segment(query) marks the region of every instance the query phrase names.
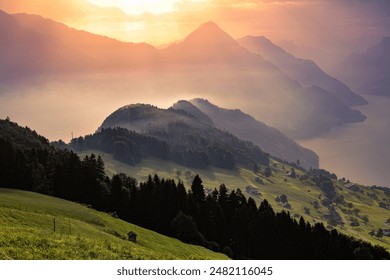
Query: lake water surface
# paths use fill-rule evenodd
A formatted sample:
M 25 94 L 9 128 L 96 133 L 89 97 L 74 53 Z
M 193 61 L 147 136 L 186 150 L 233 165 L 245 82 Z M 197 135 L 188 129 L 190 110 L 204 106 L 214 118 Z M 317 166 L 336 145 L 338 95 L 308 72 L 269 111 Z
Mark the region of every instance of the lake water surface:
M 314 151 L 320 156 L 320 167 L 335 173 L 340 177 L 344 177 L 352 181 L 367 185 L 378 185 L 390 187 L 390 98 L 373 96 L 364 96 L 370 104 L 356 108 L 367 116 L 367 120 L 363 123 L 351 124 L 336 128 L 318 138 L 298 141 L 301 145 Z

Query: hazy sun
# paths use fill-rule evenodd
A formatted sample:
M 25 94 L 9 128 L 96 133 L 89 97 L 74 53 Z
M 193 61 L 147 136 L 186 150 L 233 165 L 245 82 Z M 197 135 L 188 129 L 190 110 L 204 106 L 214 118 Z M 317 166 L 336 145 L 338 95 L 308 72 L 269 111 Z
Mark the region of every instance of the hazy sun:
M 90 2 L 97 5 L 105 7 L 115 7 L 119 8 L 126 13 L 138 15 L 138 14 L 149 13 L 159 14 L 161 13 L 172 12 L 174 9 L 174 4 L 181 0 L 87 0 Z

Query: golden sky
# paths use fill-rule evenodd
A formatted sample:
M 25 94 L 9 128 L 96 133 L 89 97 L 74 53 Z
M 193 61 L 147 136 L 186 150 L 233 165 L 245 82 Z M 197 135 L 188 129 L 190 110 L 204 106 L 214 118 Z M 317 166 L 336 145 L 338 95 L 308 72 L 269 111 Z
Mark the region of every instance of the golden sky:
M 118 0 L 86 0 L 89 2 L 96 5 L 104 7 L 116 7 L 124 11 L 125 13 L 130 14 L 137 15 L 145 13 L 152 13 L 159 14 L 163 13 L 172 12 L 175 10 L 175 5 L 181 0 L 134 0 L 130 1 Z
M 11 0 L 0 0 L 0 9 L 11 13 L 24 12 L 38 14 L 64 23 L 72 27 L 116 38 L 123 41 L 136 42 L 147 42 L 158 46 L 182 39 L 201 24 L 210 20 L 215 22 L 235 38 L 247 35 L 263 35 L 276 42 L 284 40 L 293 41 L 301 46 L 324 49 L 328 49 L 335 46 L 339 47 L 344 41 L 349 43 L 346 48 L 370 43 L 390 33 L 390 2 L 386 0 L 280 0 Z

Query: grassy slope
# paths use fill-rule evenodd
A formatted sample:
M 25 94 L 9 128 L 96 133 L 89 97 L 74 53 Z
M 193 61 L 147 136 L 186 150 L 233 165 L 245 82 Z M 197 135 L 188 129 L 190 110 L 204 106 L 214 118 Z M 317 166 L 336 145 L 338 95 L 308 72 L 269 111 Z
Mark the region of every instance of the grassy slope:
M 0 259 L 227 259 L 225 255 L 215 253 L 199 246 L 189 245 L 146 229 L 128 223 L 104 213 L 93 210 L 79 204 L 60 199 L 29 192 L 7 189 L 0 189 Z M 133 231 L 138 234 L 137 243 L 128 242 L 125 237 L 128 231 Z M 56 221 L 56 233 L 54 229 L 54 217 Z
M 316 186 L 308 182 L 302 182 L 297 179 L 293 179 L 285 175 L 291 167 L 275 161 L 271 163 L 273 174 L 269 179 L 263 177 L 261 170 L 258 174 L 254 174 L 253 171 L 241 168 L 231 171 L 215 168 L 203 170 L 190 169 L 173 163 L 155 159 L 144 160 L 141 165 L 130 166 L 113 159 L 111 155 L 95 151 L 81 152 L 81 156 L 93 152 L 101 155 L 106 165 L 106 170 L 109 175 L 120 172 L 125 173 L 135 178 L 140 181 L 146 180 L 149 174 L 157 174 L 162 177 L 179 179 L 183 181 L 187 187 L 191 184 L 193 176 L 196 174 L 200 175 L 206 188 L 218 188 L 221 183 L 225 183 L 229 189 L 241 188 L 246 195 L 250 195 L 244 191 L 246 186 L 252 186 L 258 188 L 261 194 L 259 197 L 252 196 L 258 203 L 264 199 L 268 200 L 276 211 L 280 211 L 284 208 L 275 201 L 276 197 L 282 194 L 287 195 L 288 200 L 293 209 L 284 209 L 290 211 L 291 215 L 298 217 L 301 215 L 309 222 L 320 222 L 327 223 L 323 216 L 328 213 L 328 209 L 320 204 L 319 208 L 315 209 L 313 205 L 314 200 L 320 202 L 322 193 Z M 344 206 L 340 205 L 335 206 L 337 211 L 342 217 L 344 225 L 335 227 L 341 232 L 369 241 L 374 244 L 378 244 L 390 250 L 390 238 L 386 237 L 379 239 L 370 236 L 369 232 L 373 230 L 377 231 L 378 228 L 390 228 L 385 223 L 390 216 L 390 211 L 379 207 L 377 201 L 390 200 L 383 192 L 363 187 L 364 193 L 357 193 L 343 187 L 341 182 L 335 181 L 337 193 L 344 196 L 346 202 L 351 202 L 354 208 L 360 209 L 359 217 L 366 215 L 370 218 L 367 225 L 357 216 L 353 214 L 345 214 L 341 209 L 348 209 Z M 356 227 L 350 226 L 350 217 L 356 217 L 361 226 Z M 368 194 L 374 194 L 379 198 L 376 200 L 372 199 Z M 262 184 L 255 181 L 256 177 L 262 178 Z M 310 209 L 310 214 L 305 214 L 304 209 L 306 207 Z M 302 174 L 298 170 L 296 174 Z

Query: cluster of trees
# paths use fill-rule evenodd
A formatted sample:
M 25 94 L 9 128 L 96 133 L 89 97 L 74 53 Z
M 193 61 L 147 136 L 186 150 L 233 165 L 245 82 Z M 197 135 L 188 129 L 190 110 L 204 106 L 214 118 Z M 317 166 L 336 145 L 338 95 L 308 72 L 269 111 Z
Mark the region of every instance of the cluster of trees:
M 108 153 L 113 154 L 114 158 L 131 165 L 139 163 L 144 159 L 150 157 L 160 158 L 164 160 L 170 160 L 182 165 L 194 168 L 205 168 L 212 166 L 228 169 L 233 169 L 237 163 L 250 166 L 258 162 L 259 164 L 268 165 L 269 161 L 269 156 L 256 146 L 249 142 L 242 141 L 227 133 L 222 137 L 216 134 L 223 132 L 211 130 L 207 136 L 202 135 L 202 130 L 197 130 L 184 123 L 176 122 L 168 125 L 165 130 L 153 129 L 146 133 L 141 134 L 122 128 L 104 128 L 92 135 L 76 138 L 71 141 L 71 147 L 75 150 L 95 149 Z
M 164 160 L 168 158 L 169 151 L 167 143 L 152 137 L 147 136 L 118 127 L 119 128 L 112 128 L 102 129 L 94 134 L 72 139 L 71 144 L 72 149 L 79 151 L 90 149 L 99 150 L 113 155 L 114 158 L 130 165 L 134 165 L 141 162 L 143 158 L 152 157 L 160 158 Z
M 216 251 L 221 251 L 234 258 L 267 259 L 351 259 L 360 258 L 389 259 L 390 255 L 385 249 L 341 234 L 335 230 L 329 231 L 321 224 L 310 225 L 302 217 L 298 222 L 286 212 L 276 213 L 265 199 L 258 207 L 252 198 L 247 199 L 239 189 L 230 191 L 223 184 L 217 189 L 207 195 L 200 176 L 195 176 L 190 189 L 186 190 L 183 183 L 150 176 L 146 182 L 137 183 L 135 179 L 123 174 L 117 174 L 110 178 L 106 175 L 102 159 L 92 154 L 81 159 L 72 151 L 55 149 L 49 146 L 38 148 L 27 145 L 20 142 L 0 131 L 0 163 L 4 165 L 0 169 L 0 186 L 22 188 L 88 204 L 97 209 L 113 213 L 122 219 L 169 236 L 178 238 L 185 242 L 201 245 Z M 30 136 L 34 133 L 18 127 L 20 135 L 24 133 Z
M 316 185 L 318 187 L 322 190 L 328 200 L 332 201 L 335 198 L 336 194 L 336 190 L 334 185 L 330 177 L 326 176 L 322 174 L 318 174 L 320 175 L 312 175 L 311 179 Z

